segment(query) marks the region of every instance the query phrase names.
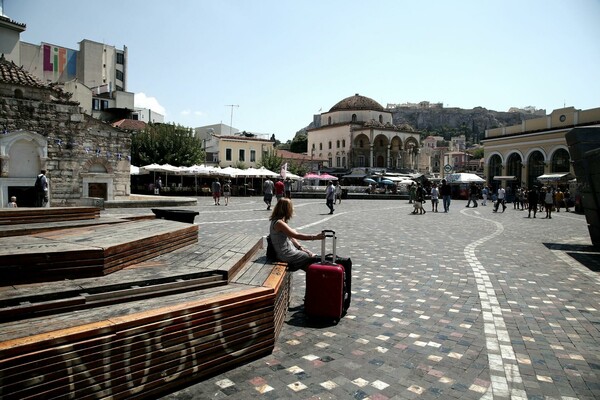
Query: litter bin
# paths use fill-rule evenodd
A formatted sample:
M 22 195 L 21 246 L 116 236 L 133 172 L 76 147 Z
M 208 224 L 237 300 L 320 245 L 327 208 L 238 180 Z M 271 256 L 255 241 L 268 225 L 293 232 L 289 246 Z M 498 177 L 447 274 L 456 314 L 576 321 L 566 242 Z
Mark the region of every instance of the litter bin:
M 348 189 L 346 189 L 342 188 L 342 192 L 341 197 L 343 199 L 347 199 L 348 197 Z

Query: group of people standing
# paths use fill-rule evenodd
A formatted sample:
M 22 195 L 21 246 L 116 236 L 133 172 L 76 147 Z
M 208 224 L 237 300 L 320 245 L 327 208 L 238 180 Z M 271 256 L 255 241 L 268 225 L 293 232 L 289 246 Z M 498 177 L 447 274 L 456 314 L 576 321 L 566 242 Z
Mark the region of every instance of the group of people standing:
M 271 179 L 267 178 L 263 183 L 263 200 L 267 206 L 267 210 L 271 210 L 273 196 L 275 196 L 278 201 L 283 198 L 291 198 L 292 185 L 292 181 L 288 178 L 284 180 L 283 178 L 278 178 L 275 183 Z

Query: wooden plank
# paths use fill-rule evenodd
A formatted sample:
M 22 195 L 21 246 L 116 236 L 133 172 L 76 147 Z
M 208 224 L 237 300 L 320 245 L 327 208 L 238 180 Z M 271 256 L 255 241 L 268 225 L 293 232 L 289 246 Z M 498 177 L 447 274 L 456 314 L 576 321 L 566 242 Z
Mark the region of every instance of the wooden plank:
M 161 339 L 152 340 L 153 346 L 133 356 L 129 353 L 129 349 L 112 348 L 111 354 L 119 354 L 106 361 L 92 359 L 84 363 L 79 360 L 68 367 L 54 367 L 45 371 L 38 371 L 34 374 L 20 375 L 11 376 L 11 383 L 3 387 L 9 392 L 17 394 L 23 398 L 42 390 L 47 394 L 58 394 L 67 385 L 75 388 L 78 382 L 85 382 L 92 379 L 97 383 L 103 381 L 102 386 L 107 387 L 123 381 L 125 376 L 138 372 L 148 373 L 148 368 L 163 369 L 180 362 L 181 355 L 192 351 L 196 352 L 198 358 L 210 358 L 213 354 L 236 347 L 239 343 L 247 347 L 249 343 L 272 337 L 272 329 L 271 318 L 263 319 L 257 324 L 235 325 L 229 329 L 220 332 L 209 334 L 189 334 L 185 332 L 179 332 L 179 343 L 170 343 Z M 78 397 L 92 391 L 86 383 L 78 393 Z M 44 376 L 40 383 L 40 374 Z M 111 369 L 108 375 L 107 367 Z M 103 378 L 107 376 L 111 379 Z

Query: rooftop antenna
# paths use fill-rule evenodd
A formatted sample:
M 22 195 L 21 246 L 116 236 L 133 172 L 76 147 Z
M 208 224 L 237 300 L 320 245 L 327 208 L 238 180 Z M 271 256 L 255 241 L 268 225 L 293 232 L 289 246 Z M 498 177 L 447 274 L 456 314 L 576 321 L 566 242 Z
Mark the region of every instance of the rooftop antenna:
M 233 104 L 229 104 L 231 105 L 226 105 L 227 107 L 231 107 L 231 111 L 230 126 L 230 137 L 232 134 L 232 129 L 233 115 L 233 111 L 234 107 L 239 107 L 239 105 Z

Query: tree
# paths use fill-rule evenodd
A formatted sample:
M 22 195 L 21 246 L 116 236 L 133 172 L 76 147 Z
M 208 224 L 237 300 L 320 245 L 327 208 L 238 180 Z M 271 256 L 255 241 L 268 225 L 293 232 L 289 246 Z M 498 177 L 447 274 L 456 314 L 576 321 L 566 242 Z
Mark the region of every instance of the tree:
M 293 139 L 290 146 L 290 151 L 294 152 L 295 153 L 306 153 L 307 151 L 308 145 L 308 141 L 306 133 L 298 133 Z
M 195 137 L 191 128 L 187 128 L 180 125 L 170 124 L 148 124 L 146 128 L 141 132 L 133 135 L 131 151 L 132 153 L 132 164 L 141 166 L 154 163 L 161 164 L 167 163 L 176 166 L 189 166 L 202 163 L 205 158 L 201 140 Z
M 269 170 L 274 172 L 279 171 L 283 162 L 283 158 L 277 155 L 277 151 L 269 150 L 268 152 L 264 153 L 261 161 L 257 163 L 258 167 L 264 167 Z
M 482 147 L 474 149 L 470 150 L 469 149 L 469 154 L 470 154 L 472 159 L 479 159 L 483 158 L 484 154 L 484 148 Z

